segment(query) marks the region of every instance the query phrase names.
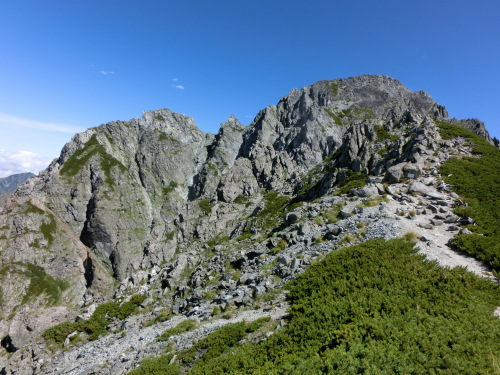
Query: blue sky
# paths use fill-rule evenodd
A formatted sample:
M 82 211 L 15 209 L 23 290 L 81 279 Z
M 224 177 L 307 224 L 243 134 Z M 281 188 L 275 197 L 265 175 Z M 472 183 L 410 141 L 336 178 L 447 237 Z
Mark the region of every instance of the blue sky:
M 37 172 L 45 167 L 74 133 L 111 121 L 140 117 L 143 111 L 164 108 L 194 117 L 201 130 L 214 133 L 232 113 L 244 124 L 249 124 L 260 109 L 276 102 L 293 88 L 300 88 L 320 80 L 340 78 L 363 74 L 382 74 L 397 78 L 411 90 L 425 90 L 438 102 L 446 107 L 452 117 L 482 119 L 492 135 L 500 139 L 500 4 L 499 0 L 455 1 L 348 0 L 270 1 L 117 0 L 8 0 L 0 3 L 0 177 L 26 170 Z

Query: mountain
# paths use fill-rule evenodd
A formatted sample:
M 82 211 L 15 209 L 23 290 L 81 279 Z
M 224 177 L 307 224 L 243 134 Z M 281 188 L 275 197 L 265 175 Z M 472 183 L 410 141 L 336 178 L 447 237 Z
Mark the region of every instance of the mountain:
M 27 173 L 21 173 L 8 176 L 4 178 L 0 178 L 0 195 L 13 192 L 17 187 L 28 179 L 33 177 L 35 176 L 33 173 L 29 172 Z
M 261 332 L 258 324 L 242 327 L 241 319 L 290 329 L 287 308 L 295 300 L 286 298 L 289 282 L 308 274 L 311 265 L 351 244 L 370 244 L 401 237 L 418 242 L 419 252 L 445 266 L 465 266 L 474 273 L 494 278 L 490 270 L 500 270 L 496 257 L 498 213 L 493 210 L 498 199 L 498 152 L 480 120 L 455 120 L 424 91 L 413 92 L 391 77 L 369 75 L 319 82 L 291 93 L 260 112 L 247 128 L 231 115 L 215 135 L 200 131 L 192 118 L 165 109 L 145 112 L 140 119 L 111 122 L 75 135 L 46 170 L 19 187 L 13 194 L 0 197 L 0 305 L 0 334 L 5 362 L 3 373 L 124 373 L 136 367 L 143 358 L 157 355 L 175 342 L 175 349 L 166 365 L 193 367 L 188 360 L 175 360 L 229 323 L 240 324 L 235 345 L 249 332 Z M 470 169 L 492 182 L 471 188 L 462 174 Z M 478 258 L 480 262 L 448 248 L 449 241 Z M 179 324 L 172 338 L 156 341 L 162 332 Z M 466 207 L 454 209 L 464 198 L 472 198 Z M 489 209 L 482 205 L 482 196 L 489 197 Z M 498 332 L 498 323 L 494 321 L 489 332 Z M 195 360 L 206 348 L 190 354 Z M 469 240 L 479 244 L 472 250 Z M 440 174 L 444 167 L 453 173 Z M 454 165 L 463 161 L 472 166 Z M 458 278 L 447 274 L 438 278 Z M 474 183 L 484 181 L 476 175 Z

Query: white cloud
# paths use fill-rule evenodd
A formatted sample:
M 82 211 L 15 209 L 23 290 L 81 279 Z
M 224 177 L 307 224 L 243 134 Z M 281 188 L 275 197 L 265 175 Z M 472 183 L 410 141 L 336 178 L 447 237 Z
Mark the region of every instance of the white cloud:
M 82 129 L 74 126 L 63 124 L 50 123 L 38 121 L 15 117 L 4 113 L 0 113 L 0 127 L 9 126 L 17 126 L 48 131 L 57 132 L 68 133 L 73 134 L 82 131 Z
M 107 74 L 111 75 L 113 75 L 116 73 L 113 71 L 105 71 L 101 70 L 100 73 L 104 75 L 109 75 Z
M 180 80 L 177 78 L 172 78 L 173 83 L 174 82 L 178 82 Z
M 186 89 L 185 88 L 184 86 L 180 85 L 173 85 L 172 87 L 182 90 Z
M 0 149 L 0 178 L 6 177 L 13 174 L 28 172 L 38 173 L 40 171 L 44 169 L 50 164 L 51 160 L 38 154 L 28 151 L 21 150 L 16 153 L 10 153 Z

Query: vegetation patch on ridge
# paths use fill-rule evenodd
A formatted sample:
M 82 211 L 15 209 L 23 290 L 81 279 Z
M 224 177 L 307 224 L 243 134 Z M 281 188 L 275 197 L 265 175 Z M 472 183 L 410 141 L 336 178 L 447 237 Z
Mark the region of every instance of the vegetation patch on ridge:
M 451 139 L 457 137 L 463 137 L 475 145 L 471 152 L 481 157 L 474 157 L 452 158 L 444 163 L 440 169 L 445 181 L 453 186 L 453 190 L 462 198 L 467 205 L 456 208 L 455 212 L 460 216 L 473 218 L 478 226 L 467 226 L 474 234 L 459 234 L 453 239 L 452 244 L 461 250 L 475 257 L 489 266 L 498 273 L 500 268 L 500 150 L 488 143 L 485 139 L 466 129 L 459 126 L 437 121 L 441 135 L 445 139 Z
M 127 171 L 126 167 L 119 161 L 111 155 L 107 153 L 103 145 L 99 143 L 95 134 L 84 144 L 84 147 L 74 152 L 63 165 L 60 171 L 61 176 L 73 177 L 77 175 L 95 154 L 100 156 L 100 166 L 104 173 L 106 182 L 110 186 L 114 185 L 113 179 L 111 177 L 111 172 L 112 168 L 117 167 L 123 172 Z

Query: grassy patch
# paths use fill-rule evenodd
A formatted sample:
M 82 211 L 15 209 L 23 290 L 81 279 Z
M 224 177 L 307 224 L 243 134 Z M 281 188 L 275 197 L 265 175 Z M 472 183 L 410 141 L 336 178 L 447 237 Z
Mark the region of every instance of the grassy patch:
M 230 240 L 230 237 L 228 236 L 219 235 L 213 238 L 212 238 L 206 242 L 207 246 L 209 247 L 213 247 L 217 245 L 219 245 L 226 242 Z
M 144 359 L 141 363 L 139 367 L 129 372 L 128 375 L 180 375 L 180 365 L 176 363 L 170 365 L 170 361 L 173 359 L 173 354 L 166 354 L 156 358 L 150 358 Z
M 217 168 L 214 163 L 209 163 L 208 162 L 207 167 L 212 173 L 215 177 L 217 177 L 219 173 Z
M 375 134 L 376 132 L 377 139 L 379 142 L 388 139 L 390 139 L 390 135 L 384 127 L 379 125 L 375 125 L 374 128 Z
M 240 195 L 233 201 L 233 203 L 240 204 L 245 204 L 243 205 L 248 206 L 251 204 L 250 200 L 250 196 Z
M 336 82 L 332 82 L 330 87 L 334 96 L 337 96 L 338 95 L 338 91 L 339 87 L 337 83 Z
M 54 240 L 54 234 L 56 230 L 57 226 L 56 220 L 54 216 L 55 215 L 49 214 L 49 223 L 47 223 L 43 222 L 40 227 L 40 231 L 43 235 L 44 237 L 47 241 L 49 246 L 51 246 Z
M 0 270 L 0 276 L 4 277 L 8 273 L 17 273 L 29 279 L 29 285 L 22 299 L 21 304 L 26 304 L 35 300 L 43 295 L 47 306 L 53 306 L 59 303 L 63 292 L 69 288 L 69 283 L 62 279 L 56 279 L 46 273 L 42 267 L 28 263 L 15 262 L 8 265 L 10 266 L 3 266 Z
M 142 322 L 142 325 L 147 327 L 159 323 L 169 320 L 173 315 L 172 311 L 170 308 L 166 307 L 162 309 L 158 315 L 147 321 Z
M 267 340 L 254 345 L 237 343 L 243 336 L 243 327 L 228 327 L 216 336 L 208 337 L 180 356 L 182 365 L 193 361 L 197 354 L 205 353 L 193 366 L 191 374 L 322 374 L 399 373 L 426 374 L 430 373 L 471 374 L 494 373 L 500 347 L 500 320 L 492 316 L 500 297 L 500 287 L 459 268 L 453 270 L 442 268 L 431 262 L 425 262 L 410 243 L 400 240 L 383 241 L 378 239 L 331 253 L 322 261 L 313 265 L 289 285 L 290 316 L 288 325 L 276 332 Z
M 198 200 L 198 204 L 202 211 L 207 215 L 210 213 L 213 206 L 208 199 Z
M 172 192 L 180 185 L 172 180 L 168 185 L 163 188 L 163 195 L 166 196 L 167 196 Z
M 45 214 L 45 211 L 34 205 L 31 201 L 27 201 L 26 204 L 26 209 L 21 213 L 26 214 L 31 213 L 38 214 L 42 215 Z
M 73 177 L 77 175 L 94 155 L 98 155 L 100 159 L 100 166 L 104 173 L 106 183 L 110 186 L 114 186 L 114 182 L 111 176 L 111 171 L 114 167 L 118 167 L 122 172 L 126 172 L 127 168 L 119 161 L 111 155 L 107 153 L 103 145 L 99 143 L 95 134 L 84 144 L 84 147 L 74 152 L 66 161 L 60 169 L 60 176 Z
M 236 238 L 237 241 L 241 241 L 251 238 L 254 234 L 251 232 L 245 232 L 240 235 L 240 236 Z
M 472 217 L 478 226 L 470 226 L 469 229 L 476 233 L 467 235 L 459 234 L 453 239 L 452 244 L 461 250 L 472 255 L 492 268 L 495 272 L 500 272 L 500 150 L 490 144 L 483 138 L 461 127 L 441 122 L 436 122 L 439 126 L 441 135 L 445 139 L 450 139 L 459 136 L 467 139 L 475 145 L 472 152 L 480 157 L 453 158 L 445 162 L 441 168 L 441 172 L 444 176 L 445 181 L 453 186 L 454 191 L 467 203 L 467 207 L 461 206 L 454 211 L 459 215 L 465 217 Z
M 95 340 L 108 333 L 107 327 L 110 323 L 109 318 L 125 319 L 136 312 L 141 303 L 145 300 L 146 296 L 142 295 L 133 295 L 129 301 L 121 304 L 117 301 L 108 302 L 98 306 L 92 316 L 87 320 L 83 320 L 76 322 L 64 322 L 48 329 L 42 335 L 45 339 L 57 344 L 62 344 L 68 335 L 74 331 L 87 333 L 89 342 Z
M 287 245 L 288 245 L 286 241 L 282 239 L 281 239 L 277 242 L 276 246 L 274 246 L 272 250 L 273 254 L 277 254 L 286 249 Z
M 197 326 L 197 322 L 193 320 L 189 319 L 187 319 L 178 324 L 177 326 L 166 330 L 159 336 L 157 340 L 160 341 L 166 341 L 171 337 L 175 335 L 178 335 L 182 333 L 190 331 L 196 328 Z
M 160 132 L 159 140 L 162 141 L 166 141 L 171 143 L 172 144 L 176 145 L 180 145 L 180 142 L 175 138 L 163 132 Z
M 342 117 L 341 117 L 333 110 L 329 108 L 325 107 L 324 108 L 324 109 L 327 113 L 334 121 L 334 123 L 338 126 L 342 126 Z
M 351 189 L 365 186 L 367 182 L 368 177 L 366 174 L 359 172 L 354 172 L 349 169 L 346 173 L 346 178 L 337 185 L 337 190 L 335 193 L 335 195 L 347 194 Z
M 176 232 L 177 234 L 177 229 L 174 229 L 173 231 L 166 233 L 165 238 L 166 241 L 169 241 L 174 239 Z

